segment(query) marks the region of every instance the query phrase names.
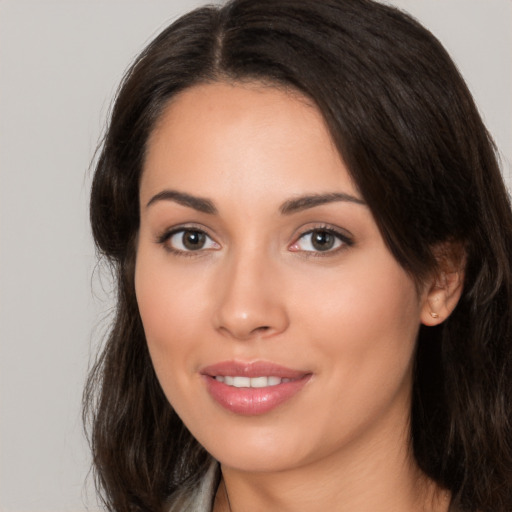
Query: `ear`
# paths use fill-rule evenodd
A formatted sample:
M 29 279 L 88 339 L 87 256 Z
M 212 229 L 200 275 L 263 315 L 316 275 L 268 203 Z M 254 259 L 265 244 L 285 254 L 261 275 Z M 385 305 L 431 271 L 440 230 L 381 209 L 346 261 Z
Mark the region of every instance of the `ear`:
M 465 260 L 464 249 L 458 244 L 446 243 L 438 247 L 434 251 L 438 263 L 438 267 L 435 273 L 425 283 L 424 294 L 420 319 L 422 324 L 429 326 L 434 326 L 440 324 L 447 319 L 455 308 L 459 300 L 463 289 Z

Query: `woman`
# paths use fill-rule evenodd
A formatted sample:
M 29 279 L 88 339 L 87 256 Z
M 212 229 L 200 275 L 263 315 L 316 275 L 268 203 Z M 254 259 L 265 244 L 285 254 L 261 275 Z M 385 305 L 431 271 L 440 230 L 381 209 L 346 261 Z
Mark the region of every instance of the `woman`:
M 185 15 L 160 34 L 133 64 L 120 88 L 96 169 L 91 198 L 91 220 L 96 243 L 116 271 L 118 286 L 117 316 L 103 352 L 91 374 L 85 396 L 92 419 L 91 439 L 98 481 L 108 510 L 286 511 L 504 511 L 512 509 L 511 300 L 512 213 L 490 140 L 464 83 L 442 46 L 429 32 L 401 12 L 368 0 L 234 0 L 221 8 L 207 7 Z

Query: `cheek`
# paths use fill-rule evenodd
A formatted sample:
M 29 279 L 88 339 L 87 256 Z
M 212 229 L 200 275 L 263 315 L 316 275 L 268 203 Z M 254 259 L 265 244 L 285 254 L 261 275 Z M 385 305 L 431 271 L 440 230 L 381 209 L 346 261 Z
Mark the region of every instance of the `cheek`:
M 372 265 L 351 265 L 346 273 L 341 268 L 337 276 L 332 275 L 322 289 L 311 287 L 315 292 L 299 300 L 297 315 L 308 338 L 315 340 L 315 349 L 323 354 L 323 360 L 328 361 L 333 392 L 336 397 L 335 389 L 343 388 L 345 397 L 352 397 L 354 407 L 363 396 L 370 401 L 380 396 L 391 395 L 409 378 L 420 321 L 420 307 L 415 284 L 394 260 L 385 259 L 377 265 L 374 260 Z
M 389 411 L 393 411 L 392 416 L 399 423 L 409 409 L 410 392 L 412 384 L 412 372 L 417 333 L 419 328 L 419 306 L 415 285 L 403 271 L 394 264 L 361 269 L 351 266 L 351 272 L 330 281 L 320 293 L 309 296 L 303 300 L 302 328 L 309 340 L 314 340 L 314 357 L 320 356 L 322 366 L 322 404 L 315 413 L 315 418 L 323 418 L 325 430 L 334 439 L 338 439 L 340 432 L 345 432 L 349 437 L 380 423 L 377 419 L 386 417 Z
M 366 337 L 365 333 L 369 336 L 398 341 L 408 338 L 417 331 L 420 323 L 420 303 L 414 282 L 385 250 L 370 252 L 371 258 L 358 257 L 356 262 L 349 261 L 346 266 L 342 265 L 336 271 L 332 271 L 324 278 L 313 273 L 305 274 L 310 283 L 301 283 L 300 287 L 309 290 L 307 294 L 296 292 L 298 307 L 302 309 L 302 313 L 315 320 L 315 325 L 325 332 L 331 332 L 341 339 L 352 339 L 360 341 L 359 346 L 363 345 Z
M 193 325 L 197 324 L 197 320 L 204 303 L 205 283 L 203 279 L 198 278 L 197 268 L 193 265 L 182 265 L 178 267 L 169 263 L 170 255 L 163 249 L 156 250 L 146 244 L 141 244 L 138 249 L 135 271 L 135 288 L 138 305 L 148 341 L 162 343 L 171 342 L 172 338 L 181 338 Z
M 135 274 L 135 289 L 139 309 L 151 358 L 157 375 L 166 393 L 179 382 L 180 369 L 189 368 L 192 364 L 191 355 L 199 337 L 193 335 L 193 330 L 198 328 L 198 312 L 201 308 L 201 291 L 197 285 L 192 285 L 195 281 L 175 272 L 165 262 L 166 255 L 158 255 L 141 247 L 138 253 Z

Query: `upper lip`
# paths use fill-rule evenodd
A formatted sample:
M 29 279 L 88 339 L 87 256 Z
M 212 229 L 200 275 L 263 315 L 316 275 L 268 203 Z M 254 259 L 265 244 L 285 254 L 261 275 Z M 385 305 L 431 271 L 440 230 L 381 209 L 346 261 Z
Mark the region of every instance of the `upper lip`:
M 231 360 L 233 361 L 224 361 L 202 368 L 199 373 L 213 377 L 218 376 L 242 376 L 249 377 L 272 376 L 291 379 L 299 379 L 312 372 L 288 368 L 271 362 L 265 361 L 246 362 Z

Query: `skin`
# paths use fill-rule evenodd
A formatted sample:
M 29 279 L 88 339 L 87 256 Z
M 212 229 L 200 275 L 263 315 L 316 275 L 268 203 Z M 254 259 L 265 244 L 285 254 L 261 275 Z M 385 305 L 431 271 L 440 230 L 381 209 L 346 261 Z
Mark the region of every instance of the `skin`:
M 439 324 L 457 303 L 456 283 L 449 289 L 432 278 L 418 291 L 412 279 L 391 256 L 369 211 L 332 142 L 320 113 L 300 94 L 257 84 L 212 83 L 192 87 L 173 98 L 151 136 L 140 188 L 140 226 L 135 277 L 137 299 L 154 367 L 167 398 L 195 437 L 221 464 L 223 476 L 214 511 L 228 510 L 227 493 L 232 511 L 438 511 L 447 510 L 449 497 L 419 472 L 410 450 L 409 419 L 415 342 L 420 323 Z M 224 409 L 208 394 L 200 369 L 223 360 L 256 361 L 265 360 L 313 374 L 302 390 L 281 406 L 259 416 L 243 416 Z M 334 193 L 349 195 L 357 201 L 339 200 L 284 214 L 281 205 L 302 195 Z M 210 200 L 217 212 L 208 214 L 169 198 L 155 197 L 168 189 Z M 332 250 L 318 251 L 311 243 L 311 229 L 332 229 L 340 232 L 350 243 L 337 239 Z M 186 250 L 181 232 L 164 239 L 169 230 L 189 228 L 207 233 L 206 243 L 200 250 Z

